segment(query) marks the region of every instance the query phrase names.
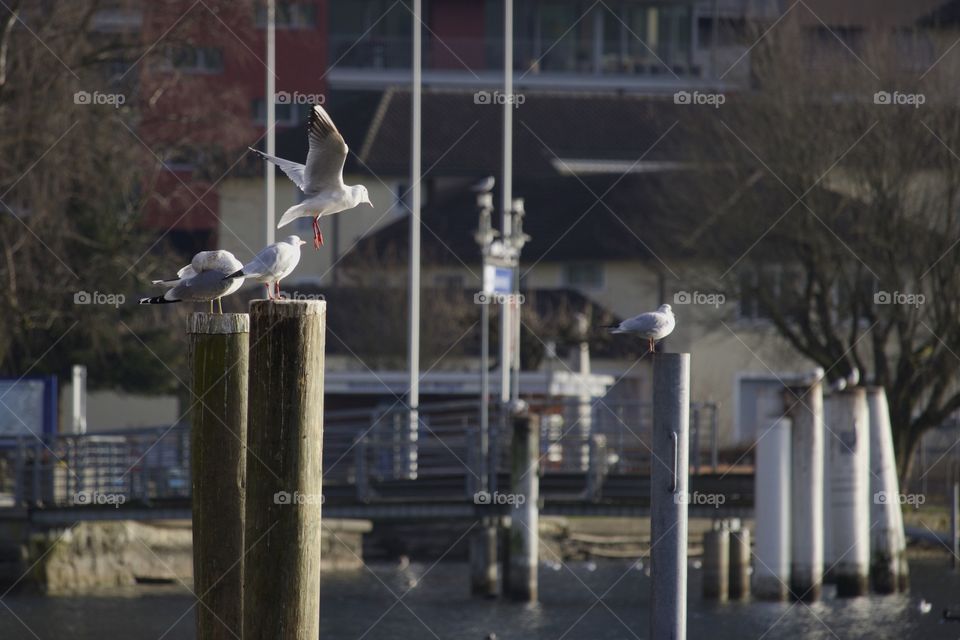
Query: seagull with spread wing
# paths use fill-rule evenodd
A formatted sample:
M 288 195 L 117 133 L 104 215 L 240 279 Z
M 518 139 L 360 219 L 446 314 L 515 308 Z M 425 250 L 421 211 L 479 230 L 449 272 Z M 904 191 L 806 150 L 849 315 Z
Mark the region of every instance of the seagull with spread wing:
M 275 290 L 276 298 L 280 298 L 280 280 L 290 274 L 297 266 L 301 257 L 301 245 L 306 243 L 294 234 L 282 241 L 268 245 L 255 256 L 252 260 L 235 271 L 225 275 L 224 280 L 236 279 L 241 281 L 245 278 L 266 284 L 268 299 L 273 299 Z
M 228 250 L 202 251 L 195 255 L 190 264 L 178 270 L 176 278 L 164 280 L 154 280 L 152 284 L 168 287 L 163 296 L 139 299 L 139 304 L 164 304 L 185 301 L 198 302 L 209 301 L 211 313 L 213 309 L 213 301 L 216 300 L 222 314 L 222 297 L 234 293 L 244 283 L 242 278 L 225 282 L 224 277 L 242 267 L 242 263 Z
M 648 340 L 648 349 L 651 353 L 655 351 L 655 343 L 669 335 L 674 330 L 676 323 L 670 304 L 663 304 L 656 311 L 641 314 L 623 321 L 618 325 L 607 327 L 613 334 L 630 333 L 640 335 Z
M 365 203 L 372 207 L 367 188 L 362 185 L 346 186 L 343 181 L 343 169 L 348 150 L 347 145 L 328 114 L 321 105 L 314 105 L 309 115 L 307 124 L 309 147 L 305 165 L 273 156 L 251 148 L 266 160 L 275 164 L 308 196 L 301 202 L 289 208 L 282 216 L 277 226 L 281 228 L 298 217 L 313 217 L 314 245 L 317 250 L 323 243 L 323 236 L 319 226 L 320 217 L 340 212 Z

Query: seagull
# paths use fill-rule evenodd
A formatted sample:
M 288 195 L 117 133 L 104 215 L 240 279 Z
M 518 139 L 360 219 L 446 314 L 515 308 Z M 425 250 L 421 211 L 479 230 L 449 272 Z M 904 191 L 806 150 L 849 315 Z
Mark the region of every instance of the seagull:
M 266 154 L 256 149 L 250 148 L 266 160 L 277 165 L 307 196 L 303 201 L 286 210 L 277 225 L 279 229 L 299 217 L 313 216 L 314 246 L 318 249 L 324 242 L 319 226 L 320 217 L 353 208 L 364 203 L 372 207 L 367 188 L 362 185 L 347 186 L 343 181 L 343 168 L 348 150 L 347 145 L 328 114 L 321 105 L 315 105 L 310 112 L 307 123 L 309 146 L 305 165 Z
M 490 175 L 480 180 L 471 187 L 471 191 L 478 193 L 487 193 L 493 190 L 496 180 L 494 176 Z
M 922 598 L 918 605 L 918 609 L 920 613 L 925 614 L 929 613 L 932 608 L 932 603 Z
M 224 276 L 242 267 L 242 263 L 229 250 L 202 251 L 193 257 L 190 264 L 177 271 L 177 277 L 165 280 L 155 280 L 151 283 L 169 288 L 164 295 L 139 300 L 139 304 L 162 304 L 186 301 L 209 301 L 212 313 L 214 299 L 218 302 L 219 309 L 222 314 L 222 297 L 234 293 L 243 283 L 242 279 L 224 283 Z
M 648 350 L 654 353 L 656 341 L 661 340 L 673 332 L 676 322 L 670 304 L 663 304 L 656 311 L 644 313 L 624 321 L 617 325 L 607 327 L 613 334 L 628 333 L 635 333 L 648 339 Z
M 224 280 L 245 278 L 266 284 L 268 299 L 273 299 L 271 284 L 273 284 L 278 299 L 280 295 L 280 280 L 290 274 L 297 266 L 301 257 L 301 245 L 306 243 L 294 234 L 282 241 L 268 245 L 255 256 L 250 262 L 225 276 Z

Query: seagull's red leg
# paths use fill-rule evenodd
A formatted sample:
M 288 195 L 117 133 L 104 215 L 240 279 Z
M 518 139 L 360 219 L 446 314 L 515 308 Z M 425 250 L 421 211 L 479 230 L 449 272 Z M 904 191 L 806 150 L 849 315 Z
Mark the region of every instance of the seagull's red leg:
M 655 353 L 655 342 L 653 338 L 648 338 L 648 348 L 651 353 Z
M 268 298 L 266 299 L 272 299 L 271 288 L 269 283 L 266 283 L 265 285 L 267 290 L 267 294 Z
M 275 294 L 277 298 L 280 298 L 280 290 L 279 279 L 275 284 Z
M 314 245 L 317 250 L 320 246 L 324 244 L 323 235 L 321 231 L 318 223 L 319 217 L 313 219 L 314 241 Z

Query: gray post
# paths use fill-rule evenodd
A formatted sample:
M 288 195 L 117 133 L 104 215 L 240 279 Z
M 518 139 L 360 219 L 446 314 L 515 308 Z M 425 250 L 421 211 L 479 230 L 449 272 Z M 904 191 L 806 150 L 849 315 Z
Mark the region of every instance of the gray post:
M 833 424 L 826 425 L 831 429 L 829 448 L 830 452 L 831 492 L 830 500 L 833 551 L 835 555 L 834 573 L 838 597 L 850 597 L 864 595 L 867 589 L 870 554 L 870 502 L 873 498 L 869 494 L 869 435 L 868 412 L 865 388 L 855 387 L 832 395 L 830 399 L 832 406 L 830 413 Z
M 474 595 L 484 597 L 496 597 L 498 585 L 497 548 L 497 528 L 489 518 L 484 518 L 481 527 L 471 535 L 469 547 L 469 559 L 471 567 L 471 590 Z
M 784 396 L 785 406 L 790 407 L 792 472 L 791 485 L 791 555 L 790 588 L 794 598 L 809 601 L 819 600 L 822 586 L 823 554 L 823 495 L 824 449 L 823 394 L 821 380 L 815 379 L 811 384 L 793 387 Z
M 746 528 L 733 528 L 730 533 L 730 565 L 729 598 L 733 600 L 743 600 L 748 598 L 750 593 L 750 574 L 751 544 L 750 531 Z
M 191 421 L 191 453 L 194 590 L 202 604 L 196 607 L 196 637 L 200 640 L 225 639 L 238 637 L 242 630 L 245 478 L 245 447 L 247 430 L 248 340 L 250 322 L 248 314 L 229 314 L 193 313 L 188 318 L 187 328 L 192 376 L 192 394 L 196 398 Z
M 509 561 L 506 590 L 511 599 L 534 603 L 538 597 L 539 537 L 539 416 L 529 414 L 526 404 L 518 401 L 513 408 L 513 431 L 511 452 L 512 458 L 511 472 L 512 498 L 509 546 Z
M 960 483 L 955 478 L 952 487 L 951 512 L 951 531 L 950 529 L 952 555 L 951 564 L 954 570 L 958 569 L 958 557 L 960 557 L 960 519 L 960 489 Z
M 284 300 L 275 301 L 257 300 L 251 302 L 251 317 L 246 519 L 245 542 L 246 547 L 243 639 L 248 640 L 272 640 L 276 638 L 314 640 L 319 637 L 321 534 L 323 407 L 326 303 L 322 301 Z
M 755 498 L 756 542 L 756 560 L 753 577 L 753 593 L 757 598 L 769 600 L 784 600 L 788 594 L 790 562 L 790 465 L 791 423 L 789 418 L 783 415 L 782 399 L 778 394 L 764 400 L 761 426 L 765 429 L 756 442 Z
M 887 594 L 894 593 L 898 588 L 901 555 L 905 554 L 905 539 L 899 498 L 900 494 L 887 399 L 883 387 L 870 387 L 867 391 L 867 401 L 869 416 L 869 432 L 870 556 L 869 581 L 874 592 Z
M 723 522 L 714 521 L 712 530 L 704 532 L 703 545 L 703 597 L 708 600 L 727 601 L 729 592 L 730 532 Z
M 690 355 L 685 353 L 658 353 L 653 356 L 654 364 L 651 493 L 651 548 L 650 553 L 652 586 L 651 593 L 650 637 L 659 640 L 684 640 L 686 636 L 687 556 L 688 532 L 687 497 L 688 491 L 689 385 Z

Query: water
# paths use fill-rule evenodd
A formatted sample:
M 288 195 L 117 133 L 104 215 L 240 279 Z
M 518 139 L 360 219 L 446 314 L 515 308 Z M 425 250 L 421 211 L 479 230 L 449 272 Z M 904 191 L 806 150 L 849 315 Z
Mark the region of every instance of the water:
M 647 638 L 650 578 L 626 562 L 598 562 L 595 570 L 580 561 L 555 570 L 542 566 L 540 575 L 541 603 L 534 606 L 470 599 L 465 563 L 412 564 L 403 571 L 391 564 L 374 564 L 366 571 L 325 575 L 322 585 L 321 636 L 324 640 L 371 639 L 382 640 L 443 638 L 483 640 L 492 631 L 499 640 L 560 639 L 605 640 Z M 688 637 L 722 640 L 803 639 L 935 640 L 960 638 L 960 622 L 940 622 L 943 608 L 960 609 L 960 576 L 949 571 L 945 558 L 911 562 L 912 588 L 910 594 L 836 601 L 828 590 L 826 600 L 809 606 L 793 603 L 708 604 L 699 599 L 701 571 L 691 568 Z M 193 639 L 193 596 L 182 586 L 141 586 L 92 597 L 9 596 L 0 601 L 0 639 L 4 640 L 69 639 Z M 921 597 L 933 603 L 932 612 L 923 616 L 917 609 Z

